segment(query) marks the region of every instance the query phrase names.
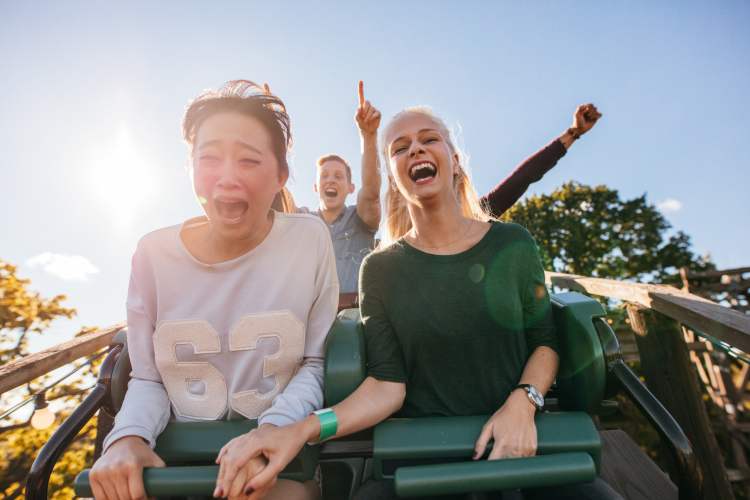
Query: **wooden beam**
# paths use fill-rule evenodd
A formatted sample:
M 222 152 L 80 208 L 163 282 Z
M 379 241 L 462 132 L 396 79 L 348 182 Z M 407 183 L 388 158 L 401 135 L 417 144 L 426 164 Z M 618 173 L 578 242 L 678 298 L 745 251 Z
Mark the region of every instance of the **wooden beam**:
M 707 271 L 695 273 L 686 273 L 687 279 L 698 279 L 705 278 L 720 277 L 726 275 L 736 275 L 741 274 L 750 273 L 750 267 L 746 267 L 742 268 L 738 268 L 734 269 L 722 270 Z
M 640 304 L 673 318 L 714 338 L 746 352 L 750 352 L 750 316 L 719 305 L 707 299 L 664 285 L 653 285 L 571 275 L 561 273 L 545 272 L 547 284 L 578 291 L 615 298 Z
M 678 489 L 674 484 L 629 436 L 620 430 L 598 431 L 601 442 L 601 476 L 611 487 L 626 499 L 645 499 L 678 500 Z
M 110 344 L 116 333 L 127 326 L 124 321 L 115 325 L 94 331 L 48 349 L 9 363 L 0 367 L 0 394 L 25 384 L 56 369 L 74 361 L 82 357 L 90 355 Z
M 641 364 L 647 387 L 672 416 L 686 435 L 702 471 L 702 477 L 691 477 L 693 484 L 679 484 L 678 488 L 696 492 L 692 497 L 713 500 L 733 498 L 731 485 L 727 477 L 719 447 L 703 399 L 695 369 L 690 359 L 683 333 L 677 322 L 662 314 L 639 304 L 630 302 L 627 308 L 640 354 Z
M 697 341 L 699 342 L 694 342 L 686 343 L 688 350 L 694 351 L 698 352 L 713 351 L 713 344 L 709 342 L 703 342 Z

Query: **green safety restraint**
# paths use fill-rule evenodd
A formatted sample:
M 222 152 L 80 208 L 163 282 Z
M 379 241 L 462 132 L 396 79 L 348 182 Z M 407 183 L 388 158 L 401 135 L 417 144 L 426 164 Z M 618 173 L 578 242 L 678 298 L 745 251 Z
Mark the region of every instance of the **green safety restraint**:
M 538 449 L 536 457 L 491 461 L 470 459 L 482 427 L 490 416 L 387 420 L 375 426 L 373 442 L 374 479 L 393 478 L 399 495 L 405 497 L 454 494 L 588 482 L 594 479 L 600 464 L 601 444 L 589 414 L 610 414 L 616 410 L 617 404 L 605 399 L 614 392 L 605 383 L 605 363 L 602 347 L 615 337 L 602 318 L 606 313 L 599 302 L 574 292 L 552 295 L 553 312 L 560 342 L 560 365 L 555 392 L 562 412 L 536 415 Z M 148 497 L 213 495 L 218 469 L 213 461 L 225 442 L 256 427 L 255 420 L 171 423 L 158 438 L 155 451 L 169 466 L 144 470 L 144 483 Z M 332 406 L 342 401 L 360 385 L 366 375 L 366 357 L 364 337 L 358 309 L 342 311 L 332 327 L 326 342 L 324 377 L 326 406 Z M 322 461 L 325 492 L 330 485 L 339 492 L 334 497 L 350 498 L 362 481 L 364 458 Z M 125 344 L 113 371 L 111 390 L 113 406 L 119 411 L 124 398 L 131 369 L 124 330 L 112 342 Z M 311 480 L 318 464 L 318 446 L 306 446 L 279 477 L 297 480 Z M 87 469 L 77 477 L 73 491 L 80 497 L 92 497 Z M 350 484 L 333 484 L 337 479 Z
M 374 476 L 376 480 L 394 479 L 397 494 L 403 497 L 415 497 L 469 493 L 518 488 L 553 486 L 593 481 L 600 467 L 601 445 L 598 434 L 589 415 L 612 414 L 617 408 L 616 402 L 606 400 L 616 394 L 616 388 L 608 387 L 603 346 L 616 341 L 614 334 L 603 319 L 606 313 L 600 302 L 575 292 L 552 295 L 553 316 L 558 330 L 560 350 L 560 367 L 554 392 L 560 412 L 538 414 L 535 419 L 538 436 L 537 456 L 493 461 L 472 461 L 471 456 L 482 428 L 490 416 L 424 418 L 420 419 L 389 419 L 375 426 L 373 442 Z M 342 313 L 330 333 L 326 346 L 325 393 L 328 406 L 344 400 L 364 380 L 366 371 L 364 337 L 358 310 L 347 310 Z
M 233 420 L 183 423 L 170 423 L 158 437 L 154 451 L 168 466 L 164 468 L 152 468 L 144 470 L 144 485 L 148 497 L 161 496 L 212 496 L 216 485 L 219 468 L 214 462 L 221 448 L 229 441 L 257 427 L 257 420 Z M 117 334 L 112 343 L 123 343 L 124 347 L 114 367 L 110 390 L 114 409 L 119 411 L 123 403 L 132 368 L 128 354 L 126 333 L 125 329 Z M 306 446 L 278 477 L 300 481 L 313 479 L 318 463 L 318 446 Z M 89 498 L 93 496 L 89 481 L 89 468 L 80 473 L 75 481 L 74 491 L 77 497 Z

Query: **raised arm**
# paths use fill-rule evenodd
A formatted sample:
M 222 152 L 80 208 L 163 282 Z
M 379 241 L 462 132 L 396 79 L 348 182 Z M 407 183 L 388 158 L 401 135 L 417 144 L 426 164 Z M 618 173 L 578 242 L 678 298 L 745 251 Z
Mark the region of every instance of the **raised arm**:
M 364 223 L 374 229 L 379 226 L 381 213 L 380 196 L 381 178 L 379 166 L 379 158 L 377 148 L 377 132 L 381 118 L 381 113 L 364 99 L 363 82 L 359 81 L 359 107 L 355 115 L 355 120 L 360 131 L 362 158 L 361 166 L 362 180 L 362 185 L 357 197 L 357 213 Z
M 498 218 L 521 198 L 531 184 L 541 179 L 545 173 L 552 169 L 565 154 L 574 141 L 591 129 L 602 115 L 597 110 L 593 104 L 586 104 L 578 107 L 574 115 L 574 124 L 557 138 L 522 163 L 507 177 L 490 192 L 481 199 L 488 204 L 493 216 Z

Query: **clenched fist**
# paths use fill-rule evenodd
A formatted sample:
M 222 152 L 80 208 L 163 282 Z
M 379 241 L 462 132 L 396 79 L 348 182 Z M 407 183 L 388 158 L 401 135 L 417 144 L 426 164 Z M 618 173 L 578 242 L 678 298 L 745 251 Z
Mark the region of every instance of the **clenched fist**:
M 585 104 L 578 107 L 574 115 L 574 123 L 572 128 L 576 133 L 579 136 L 583 135 L 591 129 L 602 115 L 593 104 Z

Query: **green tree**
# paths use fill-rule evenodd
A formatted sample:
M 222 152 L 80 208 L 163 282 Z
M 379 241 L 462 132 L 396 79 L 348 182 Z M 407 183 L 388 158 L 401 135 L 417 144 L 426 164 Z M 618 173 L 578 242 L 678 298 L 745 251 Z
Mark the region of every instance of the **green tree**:
M 62 316 L 69 318 L 76 314 L 75 310 L 61 307 L 60 303 L 67 298 L 63 295 L 59 295 L 51 299 L 42 299 L 39 295 L 28 290 L 29 280 L 18 279 L 16 275 L 17 268 L 8 263 L 0 260 L 0 366 L 26 355 L 27 351 L 27 334 L 31 332 L 41 332 L 56 318 Z
M 76 378 L 47 391 L 47 400 L 62 400 L 67 404 L 57 415 L 55 424 L 48 429 L 40 430 L 33 429 L 28 422 L 2 422 L 0 429 L 0 476 L 0 500 L 24 499 L 23 493 L 29 470 L 38 452 L 59 425 L 84 398 L 97 370 L 98 362 L 81 369 Z M 33 332 L 43 333 L 53 320 L 60 317 L 70 318 L 77 313 L 74 309 L 65 308 L 60 305 L 66 298 L 63 294 L 47 300 L 28 289 L 29 280 L 18 279 L 16 267 L 0 259 L 0 366 L 28 355 L 28 333 Z M 58 500 L 74 499 L 72 484 L 77 474 L 92 463 L 94 451 L 97 417 L 94 417 L 79 434 L 57 463 L 50 480 L 49 497 Z M 11 394 L 28 396 L 52 381 L 46 376 L 29 383 L 27 387 L 15 390 Z M 89 333 L 93 329 L 84 328 L 78 335 Z
M 519 202 L 503 215 L 503 219 L 521 224 L 528 229 L 536 241 L 546 270 L 596 277 L 676 285 L 680 285 L 679 268 L 687 265 L 695 272 L 716 268 L 708 256 L 696 256 L 690 249 L 690 237 L 680 231 L 665 240 L 665 233 L 672 227 L 657 209 L 646 201 L 646 195 L 629 200 L 621 200 L 618 191 L 603 186 L 591 187 L 572 181 L 557 189 L 552 194 L 529 197 Z
M 617 191 L 604 186 L 591 187 L 570 181 L 548 195 L 532 196 L 518 203 L 503 215 L 503 220 L 516 222 L 527 228 L 535 239 L 546 270 L 588 276 L 683 286 L 678 269 L 685 265 L 695 272 L 716 268 L 707 256 L 697 256 L 691 250 L 690 236 L 680 231 L 664 239 L 671 226 L 657 209 L 646 201 L 646 195 L 623 201 Z M 659 438 L 653 428 L 629 400 L 618 394 L 619 411 L 611 416 L 599 417 L 600 424 L 609 429 L 619 429 L 627 432 L 660 467 L 666 471 L 668 461 L 659 445 Z M 620 321 L 627 321 L 623 309 L 617 308 L 609 310 L 608 317 L 615 329 Z M 630 363 L 631 368 L 637 375 L 641 374 L 640 362 Z M 611 301 L 604 297 L 594 297 L 606 304 Z

